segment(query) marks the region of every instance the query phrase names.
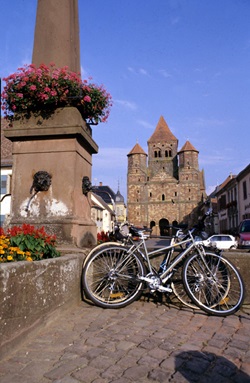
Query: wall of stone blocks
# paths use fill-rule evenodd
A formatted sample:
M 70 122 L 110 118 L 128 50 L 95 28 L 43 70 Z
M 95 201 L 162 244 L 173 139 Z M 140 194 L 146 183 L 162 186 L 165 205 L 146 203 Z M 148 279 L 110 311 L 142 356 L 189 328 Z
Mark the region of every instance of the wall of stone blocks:
M 0 355 L 13 348 L 14 345 L 23 340 L 32 329 L 40 324 L 42 324 L 48 314 L 62 307 L 65 308 L 79 303 L 82 299 L 81 292 L 81 278 L 83 261 L 85 257 L 84 253 L 67 255 L 57 258 L 32 262 L 19 262 L 4 264 L 0 265 Z

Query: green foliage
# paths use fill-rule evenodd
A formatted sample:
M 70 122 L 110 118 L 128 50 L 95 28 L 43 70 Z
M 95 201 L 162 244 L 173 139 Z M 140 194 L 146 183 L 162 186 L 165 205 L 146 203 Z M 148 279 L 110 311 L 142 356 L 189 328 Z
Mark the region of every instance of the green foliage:
M 59 257 L 60 253 L 56 250 L 55 243 L 55 236 L 48 235 L 43 228 L 37 229 L 33 226 L 24 224 L 20 227 L 14 227 L 10 229 L 5 233 L 1 228 L 0 237 L 0 262 L 21 261 L 25 260 L 30 261 Z

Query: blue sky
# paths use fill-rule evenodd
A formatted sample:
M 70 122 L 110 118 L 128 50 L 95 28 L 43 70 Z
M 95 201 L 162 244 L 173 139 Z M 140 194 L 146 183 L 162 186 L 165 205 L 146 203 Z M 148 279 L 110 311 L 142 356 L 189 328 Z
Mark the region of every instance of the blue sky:
M 113 105 L 108 122 L 93 127 L 93 137 L 99 147 L 99 153 L 93 156 L 92 184 L 102 183 L 110 186 L 116 193 L 119 182 L 121 192 L 126 198 L 127 155 L 137 141 L 147 153 L 147 141 L 152 134 L 162 114 L 174 135 L 179 139 L 179 150 L 188 139 L 199 151 L 199 161 L 200 169 L 204 169 L 207 193 L 212 192 L 216 185 L 222 183 L 230 173 L 237 174 L 249 164 L 250 158 L 250 0 L 245 0 L 79 0 L 80 37 L 82 78 L 92 76 L 95 83 L 104 85 L 113 97 Z M 36 0 L 0 0 L 1 42 L 1 56 L 0 77 L 4 77 L 15 71 L 18 67 L 31 62 L 36 12 Z

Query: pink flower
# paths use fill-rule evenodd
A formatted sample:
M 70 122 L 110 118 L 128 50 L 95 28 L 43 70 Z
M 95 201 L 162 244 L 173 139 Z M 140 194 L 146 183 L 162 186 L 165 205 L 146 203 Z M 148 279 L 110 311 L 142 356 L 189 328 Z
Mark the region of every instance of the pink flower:
M 86 95 L 83 100 L 86 102 L 91 102 L 91 100 L 90 96 Z
M 6 84 L 1 95 L 6 116 L 10 119 L 13 117 L 13 111 L 16 114 L 23 111 L 23 109 L 30 110 L 37 108 L 41 108 L 41 102 L 50 103 L 51 108 L 55 108 L 59 106 L 71 105 L 79 108 L 84 117 L 97 122 L 106 121 L 109 114 L 109 110 L 112 105 L 110 94 L 105 90 L 103 86 L 97 86 L 88 82 L 87 80 L 82 81 L 80 75 L 69 71 L 67 67 L 57 68 L 51 63 L 48 68 L 44 63 L 37 68 L 34 64 L 24 66 L 23 68 L 19 68 L 17 72 L 5 78 Z M 79 101 L 79 91 L 83 92 L 83 97 Z M 36 93 L 34 96 L 34 90 Z
M 41 98 L 44 100 L 46 100 L 50 97 L 46 94 L 41 94 Z

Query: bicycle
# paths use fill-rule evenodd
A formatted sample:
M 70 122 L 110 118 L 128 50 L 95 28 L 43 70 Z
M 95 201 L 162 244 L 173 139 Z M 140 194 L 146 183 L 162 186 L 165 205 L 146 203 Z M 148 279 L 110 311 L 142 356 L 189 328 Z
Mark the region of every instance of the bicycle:
M 111 233 L 110 237 L 110 241 L 99 244 L 94 248 L 90 252 L 84 262 L 84 266 L 89 258 L 95 253 L 99 252 L 99 251 L 109 247 L 124 246 L 128 247 L 128 246 L 133 244 L 133 238 L 136 238 L 136 232 L 139 237 L 139 233 L 126 223 L 114 228 L 114 233 Z M 199 309 L 190 299 L 187 295 L 185 290 L 183 286 L 181 275 L 181 264 L 178 264 L 178 268 L 176 268 L 173 278 L 171 281 L 171 286 L 174 295 L 170 298 L 173 303 L 175 303 L 174 298 L 177 298 L 178 302 L 193 309 Z M 176 234 L 170 239 L 170 245 L 173 245 L 178 242 L 182 235 L 182 230 L 174 226 L 170 225 L 169 228 L 176 230 Z M 171 257 L 174 251 L 174 247 L 168 251 L 168 257 Z M 161 239 L 164 237 L 160 237 Z
M 234 265 L 220 254 L 206 252 L 202 240 L 196 240 L 195 235 L 201 233 L 201 226 L 190 229 L 185 236 L 179 237 L 177 242 L 148 252 L 143 235 L 138 243 L 133 242 L 130 246 L 123 244 L 108 246 L 94 252 L 87 258 L 84 264 L 82 277 L 83 291 L 86 297 L 98 306 L 105 308 L 122 308 L 140 298 L 146 286 L 151 292 L 157 291 L 168 294 L 174 291 L 174 275 L 178 270 L 182 269 L 181 281 L 184 287 L 184 291 L 190 299 L 193 305 L 212 315 L 225 316 L 235 313 L 241 307 L 244 297 L 244 285 L 241 277 Z M 161 255 L 165 254 L 159 270 L 152 266 L 150 258 Z M 174 256 L 174 250 L 180 247 L 178 254 Z

